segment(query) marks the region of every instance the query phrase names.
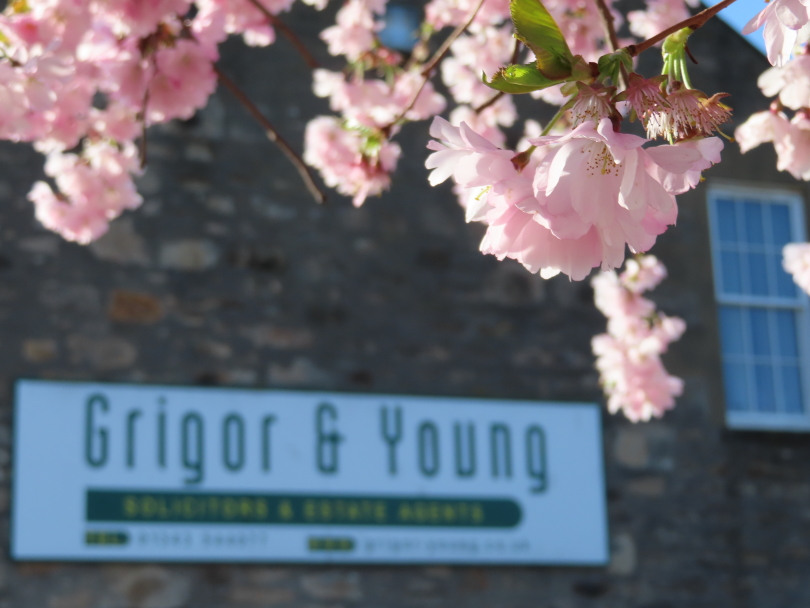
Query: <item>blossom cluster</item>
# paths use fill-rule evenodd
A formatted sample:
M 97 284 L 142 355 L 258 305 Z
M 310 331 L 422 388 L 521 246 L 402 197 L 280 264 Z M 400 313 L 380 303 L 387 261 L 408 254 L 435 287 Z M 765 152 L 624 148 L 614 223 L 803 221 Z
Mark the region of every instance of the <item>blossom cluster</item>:
M 326 184 L 344 195 L 351 196 L 355 206 L 361 206 L 368 196 L 380 194 L 390 186 L 390 175 L 395 169 L 402 150 L 392 139 L 404 122 L 422 120 L 443 112 L 446 101 L 422 75 L 417 68 L 408 69 L 403 66 L 400 54 L 384 46 L 376 34 L 382 26 L 378 18 L 385 13 L 386 0 L 348 0 L 337 13 L 336 24 L 324 30 L 321 35 L 332 55 L 343 56 L 352 68 L 343 73 L 316 68 L 313 73 L 313 90 L 317 96 L 329 99 L 331 109 L 341 116 L 319 116 L 309 122 L 306 129 L 304 161 L 319 170 Z
M 810 294 L 810 244 L 806 243 L 789 243 L 783 247 L 783 266 L 786 272 L 791 274 L 796 284 L 806 293 Z
M 416 100 L 424 67 L 420 52 L 427 48 L 431 35 L 448 27 L 458 27 L 472 19 L 465 31 L 453 41 L 438 67 L 443 81 L 456 105 L 448 119 L 456 127 L 463 121 L 498 146 L 506 145 L 503 128 L 511 127 L 517 119 L 517 111 L 510 96 L 502 96 L 492 103 L 495 92 L 482 81 L 481 74 L 493 74 L 519 50 L 513 35 L 509 0 L 458 0 L 431 0 L 425 7 L 425 21 L 422 27 L 422 39 L 404 68 L 399 54 L 384 46 L 378 36 L 387 0 L 347 0 L 337 13 L 336 22 L 320 34 L 331 54 L 346 58 L 348 68 L 341 73 L 318 70 L 313 74 L 315 95 L 330 98 L 330 108 L 341 115 L 327 120 L 320 116 L 309 123 L 305 140 L 305 161 L 319 170 L 325 182 L 360 205 L 368 195 L 379 194 L 390 186 L 390 176 L 402 151 L 391 139 L 403 123 L 432 117 L 444 110 L 444 102 L 427 81 Z M 597 61 L 609 43 L 596 3 L 589 0 L 546 0 L 543 5 L 555 19 L 572 52 L 588 61 Z M 647 11 L 634 11 L 629 18 L 635 33 L 642 36 L 655 34 L 689 15 L 684 0 L 650 0 Z M 566 99 L 558 86 L 534 92 L 532 96 L 560 106 Z M 622 23 L 622 15 L 607 2 L 616 27 Z M 463 205 L 467 194 L 463 188 L 455 188 Z M 533 53 L 524 49 L 528 61 L 533 60 Z M 400 95 L 408 86 L 412 87 L 408 95 Z M 337 137 L 337 127 L 346 132 Z
M 770 0 L 763 9 L 744 26 L 741 34 L 746 35 L 762 28 L 768 59 L 773 66 L 782 66 L 788 62 L 795 47 L 799 43 L 807 42 L 800 39 L 800 32 L 810 19 L 810 8 L 804 0 Z
M 600 374 L 600 381 L 608 399 L 608 410 L 614 414 L 620 411 L 633 422 L 644 421 L 663 416 L 664 412 L 674 407 L 674 398 L 682 393 L 683 381 L 668 374 L 661 361 L 661 354 L 666 351 L 670 343 L 679 339 L 687 327 L 682 319 L 665 315 L 657 311 L 654 303 L 641 295 L 646 291 L 652 289 L 666 276 L 666 268 L 653 256 L 647 255 L 627 260 L 625 271 L 619 275 L 612 271 L 603 272 L 592 278 L 596 306 L 607 318 L 607 333 L 595 336 L 592 340 L 592 349 L 597 358 L 596 366 Z
M 776 97 L 768 110 L 753 114 L 735 130 L 735 138 L 739 143 L 741 150 L 745 152 L 766 142 L 772 142 L 777 154 L 777 169 L 788 172 L 797 179 L 810 180 L 810 55 L 805 51 L 782 66 L 772 67 L 759 76 L 758 84 L 765 96 Z M 792 111 L 792 116 L 788 116 L 788 111 Z
M 137 208 L 142 200 L 132 180 L 142 169 L 136 142 L 148 125 L 191 116 L 204 105 L 218 83 L 213 64 L 219 57 L 217 46 L 229 34 L 241 34 L 250 45 L 267 45 L 275 38 L 264 12 L 246 0 L 196 0 L 194 17 L 186 18 L 193 4 L 188 0 L 26 0 L 9 3 L 0 17 L 0 98 L 4 109 L 0 118 L 0 138 L 16 141 L 30 141 L 46 156 L 45 173 L 52 181 L 35 183 L 29 195 L 40 222 L 69 240 L 88 243 L 105 232 L 109 222 L 127 209 Z M 289 9 L 292 0 L 277 0 L 264 5 L 271 14 Z
M 725 117 L 718 115 L 718 104 L 699 92 L 674 86 L 671 96 L 661 89 L 661 80 L 646 80 L 632 73 L 628 87 L 621 96 L 653 135 L 666 134 L 674 143 L 647 147 L 648 139 L 617 131 L 616 88 L 581 84 L 571 102 L 570 121 L 574 128 L 563 134 L 528 138 L 528 148 L 519 154 L 502 148 L 464 122 L 457 128 L 440 118 L 435 119 L 430 133 L 436 140 L 427 146 L 435 152 L 427 158 L 431 184 L 436 185 L 452 176 L 469 220 L 488 224 L 480 249 L 501 259 L 509 257 L 547 278 L 562 272 L 577 281 L 586 277 L 595 266 L 608 270 L 622 265 L 627 247 L 634 253 L 649 251 L 658 236 L 677 219 L 676 196 L 698 185 L 702 171 L 718 161 L 723 145 L 719 138 L 708 136 Z M 688 96 L 694 102 L 684 111 L 680 99 Z

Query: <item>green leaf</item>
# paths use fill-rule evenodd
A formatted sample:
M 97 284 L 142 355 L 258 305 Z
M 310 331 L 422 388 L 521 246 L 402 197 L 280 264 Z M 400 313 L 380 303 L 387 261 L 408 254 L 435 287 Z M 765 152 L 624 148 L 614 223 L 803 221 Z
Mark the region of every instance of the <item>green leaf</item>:
M 552 79 L 546 76 L 533 64 L 527 65 L 510 65 L 501 69 L 494 74 L 491 81 L 487 81 L 484 75 L 483 82 L 493 89 L 506 93 L 515 94 L 527 93 L 556 85 L 567 81 L 570 77 Z
M 622 65 L 629 73 L 633 68 L 633 63 L 632 58 L 627 51 L 621 49 L 615 52 L 601 56 L 598 61 L 598 72 L 604 76 L 610 77 L 614 84 L 619 82 Z
M 516 31 L 516 37 L 527 45 L 535 54 L 537 58 L 537 67 L 541 73 L 550 78 L 563 78 L 570 75 L 573 56 L 558 26 L 550 14 L 539 0 L 510 0 L 510 11 Z

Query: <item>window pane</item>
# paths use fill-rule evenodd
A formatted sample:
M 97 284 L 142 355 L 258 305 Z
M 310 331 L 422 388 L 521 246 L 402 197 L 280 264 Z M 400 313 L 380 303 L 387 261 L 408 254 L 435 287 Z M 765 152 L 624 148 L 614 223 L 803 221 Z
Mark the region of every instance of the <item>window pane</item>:
M 723 251 L 721 254 L 721 264 L 722 288 L 725 293 L 732 294 L 742 294 L 742 289 L 741 273 L 740 266 L 739 255 L 733 252 Z
M 769 294 L 766 265 L 766 257 L 764 253 L 748 253 L 749 280 L 750 293 L 757 295 L 761 295 L 765 296 Z
M 778 352 L 782 357 L 798 358 L 797 335 L 795 313 L 791 311 L 783 310 L 774 311 L 778 337 Z
M 767 356 L 771 354 L 770 343 L 770 335 L 766 309 L 749 309 L 750 319 L 750 332 L 752 343 L 753 354 L 756 356 Z
M 783 390 L 785 402 L 784 407 L 786 412 L 793 413 L 799 413 L 803 412 L 803 408 L 801 396 L 801 391 L 800 374 L 798 366 L 785 366 L 781 367 Z
M 724 381 L 726 405 L 729 410 L 733 410 L 740 411 L 748 409 L 747 384 L 747 377 L 744 364 L 734 363 L 726 363 L 723 365 L 724 375 Z
M 776 205 L 771 205 L 771 221 L 774 245 L 781 250 L 786 243 L 791 242 L 790 222 L 789 209 L 786 205 Z
M 742 310 L 738 307 L 720 306 L 720 328 L 722 349 L 723 355 L 741 355 L 745 354 L 743 338 L 743 325 Z
M 729 200 L 717 200 L 717 207 L 718 230 L 721 243 L 732 244 L 736 244 L 738 240 L 737 231 L 737 223 L 734 203 Z
M 394 49 L 406 52 L 412 50 L 417 41 L 421 18 L 420 10 L 416 6 L 389 4 L 384 16 L 384 27 L 379 33 L 380 41 L 385 45 Z
M 756 388 L 756 409 L 759 411 L 776 411 L 776 403 L 774 389 L 774 383 L 773 368 L 769 365 L 754 365 Z
M 765 243 L 763 217 L 762 211 L 763 205 L 746 201 L 743 205 L 743 213 L 745 224 L 745 229 L 746 241 L 750 244 L 754 244 L 761 245 Z
M 782 256 L 781 251 L 770 256 L 771 260 L 771 273 L 776 279 L 776 288 L 778 296 L 783 297 L 795 298 L 797 294 L 796 290 L 796 286 L 791 276 L 785 272 L 782 266 Z

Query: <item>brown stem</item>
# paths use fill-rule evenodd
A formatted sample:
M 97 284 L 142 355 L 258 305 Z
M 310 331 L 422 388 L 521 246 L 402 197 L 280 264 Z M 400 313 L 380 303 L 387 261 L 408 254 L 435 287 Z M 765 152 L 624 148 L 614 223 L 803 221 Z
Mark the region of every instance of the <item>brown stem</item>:
M 670 27 L 656 35 L 638 44 L 624 47 L 631 56 L 637 56 L 654 45 L 663 40 L 668 36 L 687 27 L 695 30 L 701 27 L 711 18 L 725 8 L 732 4 L 737 0 L 723 0 L 714 6 L 708 8 L 677 24 Z
M 149 100 L 149 86 L 147 86 L 144 95 L 142 107 L 140 115 L 141 123 L 141 138 L 138 146 L 140 161 L 140 168 L 145 169 L 147 162 L 147 111 Z
M 601 23 L 606 34 L 606 38 L 611 52 L 615 52 L 620 48 L 618 38 L 615 29 L 614 18 L 604 0 L 595 0 L 598 10 Z
M 262 13 L 269 23 L 272 26 L 283 33 L 301 55 L 311 70 L 321 67 L 319 63 L 309 51 L 294 31 L 276 16 L 271 13 L 259 0 L 246 0 Z
M 296 168 L 310 193 L 320 205 L 326 201 L 325 196 L 317 186 L 308 168 L 300 157 L 280 135 L 256 106 L 237 85 L 220 70 L 218 66 L 213 67 L 220 83 L 231 92 L 234 96 L 247 110 L 251 115 L 263 128 L 267 137 L 279 147 Z
M 597 5 L 601 24 L 605 32 L 609 48 L 611 52 L 617 51 L 620 47 L 615 27 L 614 17 L 604 0 L 595 0 Z M 613 84 L 618 84 L 622 90 L 628 80 L 627 70 L 622 63 L 620 70 L 619 82 Z
M 465 31 L 469 28 L 479 11 L 485 0 L 479 0 L 479 1 L 465 22 L 457 26 L 447 39 L 443 43 L 426 65 L 422 68 L 422 74 L 429 76 L 432 71 L 435 67 L 445 56 L 453 42 Z
M 150 94 L 151 84 L 155 74 L 156 66 L 153 55 L 149 59 L 150 75 L 144 94 L 141 110 L 135 117 L 141 121 L 141 137 L 138 148 L 140 164 L 140 168 L 144 170 L 147 164 L 147 116 Z
M 481 113 L 481 112 L 495 103 L 506 94 L 503 91 L 497 93 L 491 98 L 487 101 L 477 107 L 473 108 L 473 111 L 477 114 Z
M 433 70 L 436 66 L 444 57 L 452 44 L 472 23 L 479 11 L 485 0 L 479 0 L 479 1 L 465 22 L 457 26 L 421 70 L 423 81 L 408 105 L 391 123 L 382 129 L 383 133 L 388 134 L 393 126 L 399 123 L 414 106 L 418 98 L 431 76 Z

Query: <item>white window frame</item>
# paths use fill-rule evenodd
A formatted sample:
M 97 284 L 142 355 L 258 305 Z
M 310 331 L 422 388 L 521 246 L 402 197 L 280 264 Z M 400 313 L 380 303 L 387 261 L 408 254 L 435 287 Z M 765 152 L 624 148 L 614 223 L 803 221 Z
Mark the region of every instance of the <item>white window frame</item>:
M 734 294 L 723 294 L 720 284 L 720 267 L 718 221 L 715 201 L 725 195 L 734 199 L 747 198 L 755 199 L 761 204 L 775 203 L 788 205 L 791 225 L 791 242 L 803 242 L 807 240 L 803 198 L 799 193 L 776 186 L 772 187 L 739 183 L 711 182 L 707 192 L 707 206 L 709 218 L 709 230 L 715 298 L 718 308 L 716 312 L 718 332 L 718 342 L 721 346 L 721 361 L 722 357 L 722 337 L 719 332 L 719 305 L 733 305 L 759 307 L 770 309 L 790 309 L 797 312 L 797 339 L 802 397 L 803 413 L 732 411 L 725 405 L 726 426 L 731 429 L 745 430 L 810 432 L 810 298 L 797 286 L 798 299 Z

